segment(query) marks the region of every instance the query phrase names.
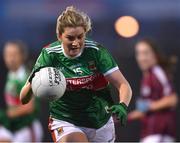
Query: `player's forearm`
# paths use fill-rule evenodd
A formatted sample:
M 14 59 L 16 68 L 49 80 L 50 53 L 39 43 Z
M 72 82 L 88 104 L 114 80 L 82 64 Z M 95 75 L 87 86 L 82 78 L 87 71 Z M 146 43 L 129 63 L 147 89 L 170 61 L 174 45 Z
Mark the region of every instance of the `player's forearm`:
M 132 95 L 132 91 L 130 86 L 128 82 L 125 82 L 121 84 L 119 90 L 119 94 L 120 102 L 123 102 L 128 106 L 130 102 Z
M 119 102 L 123 102 L 128 106 L 130 102 L 132 96 L 132 92 L 131 88 L 129 84 L 125 78 L 120 71 L 121 70 L 117 70 L 112 73 L 106 76 L 107 81 L 108 81 L 114 85 L 117 89 L 119 92 Z
M 150 107 L 150 111 L 155 111 L 171 107 L 175 107 L 177 105 L 178 99 L 176 94 L 174 92 L 174 94 L 167 96 L 166 96 L 161 99 L 160 100 L 151 102 Z
M 32 96 L 32 91 L 30 82 L 27 82 L 22 89 L 20 93 L 20 100 L 22 104 L 26 104 L 31 100 Z

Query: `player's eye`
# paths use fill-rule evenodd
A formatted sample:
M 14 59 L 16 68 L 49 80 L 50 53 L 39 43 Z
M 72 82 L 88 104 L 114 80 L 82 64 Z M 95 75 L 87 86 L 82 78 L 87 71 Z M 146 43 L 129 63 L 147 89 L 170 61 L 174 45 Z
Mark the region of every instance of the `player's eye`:
M 75 37 L 73 36 L 67 36 L 66 38 L 70 41 L 74 41 L 75 39 Z
M 77 37 L 79 40 L 83 38 L 83 35 L 80 35 Z

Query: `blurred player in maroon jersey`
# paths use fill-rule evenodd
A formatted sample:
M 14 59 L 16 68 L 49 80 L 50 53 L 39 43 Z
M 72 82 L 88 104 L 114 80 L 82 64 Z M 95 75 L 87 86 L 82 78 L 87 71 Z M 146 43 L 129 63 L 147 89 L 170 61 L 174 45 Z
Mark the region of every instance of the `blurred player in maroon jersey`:
M 175 91 L 172 86 L 172 74 L 170 71 L 172 63 L 170 60 L 164 58 L 161 52 L 159 51 L 154 42 L 148 39 L 142 39 L 136 44 L 135 49 L 135 54 L 137 62 L 143 74 L 143 77 L 141 83 L 140 98 L 136 102 L 136 109 L 128 114 L 128 118 L 131 122 L 131 120 L 141 119 L 141 142 L 145 143 L 162 142 L 166 141 L 171 142 L 175 141 L 175 108 L 177 104 L 178 99 Z

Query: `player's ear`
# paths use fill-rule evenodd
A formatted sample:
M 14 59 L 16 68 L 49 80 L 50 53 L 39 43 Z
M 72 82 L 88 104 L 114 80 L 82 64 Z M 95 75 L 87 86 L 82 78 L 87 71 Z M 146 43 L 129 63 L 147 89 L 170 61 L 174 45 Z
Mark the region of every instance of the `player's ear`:
M 58 40 L 62 41 L 62 34 L 59 33 L 58 36 Z

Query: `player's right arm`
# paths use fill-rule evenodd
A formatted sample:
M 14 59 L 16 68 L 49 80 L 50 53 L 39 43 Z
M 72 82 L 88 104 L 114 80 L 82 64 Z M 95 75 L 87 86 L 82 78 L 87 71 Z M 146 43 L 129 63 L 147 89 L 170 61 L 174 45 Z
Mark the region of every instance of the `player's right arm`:
M 21 90 L 20 95 L 20 100 L 22 104 L 27 104 L 32 98 L 33 94 L 31 86 L 31 82 L 33 77 L 34 77 L 35 72 L 39 71 L 41 68 L 49 66 L 53 66 L 52 63 L 53 59 L 52 61 L 52 55 L 49 54 L 45 48 L 43 48 L 41 52 L 41 53 L 38 58 L 30 75 L 29 78 L 28 78 L 26 83 Z
M 22 104 L 27 104 L 31 99 L 33 95 L 31 85 L 29 81 L 28 80 L 21 90 L 20 95 L 20 100 Z

